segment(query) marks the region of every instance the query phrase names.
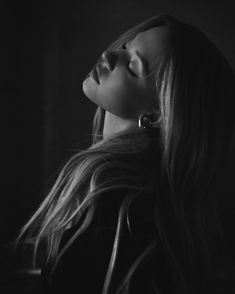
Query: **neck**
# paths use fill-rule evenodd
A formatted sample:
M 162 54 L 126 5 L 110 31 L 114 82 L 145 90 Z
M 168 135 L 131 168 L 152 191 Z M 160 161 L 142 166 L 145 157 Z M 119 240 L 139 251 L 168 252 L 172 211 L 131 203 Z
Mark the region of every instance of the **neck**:
M 110 137 L 111 136 L 116 134 L 116 133 L 124 131 L 131 128 L 138 128 L 138 123 L 137 119 L 125 119 L 115 115 L 107 111 L 106 110 L 105 115 L 103 131 L 103 138 L 105 139 Z

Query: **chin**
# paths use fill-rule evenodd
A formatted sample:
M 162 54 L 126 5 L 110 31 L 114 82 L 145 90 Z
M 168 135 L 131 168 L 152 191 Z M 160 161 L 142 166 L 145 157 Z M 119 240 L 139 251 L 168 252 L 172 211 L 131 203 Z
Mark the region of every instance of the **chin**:
M 89 99 L 93 91 L 92 92 L 92 88 L 94 88 L 94 86 L 92 87 L 90 79 L 90 77 L 88 77 L 83 81 L 82 85 L 82 89 L 85 95 L 86 95 Z
M 96 102 L 95 95 L 96 97 L 95 92 L 95 88 L 96 88 L 92 80 L 91 82 L 89 77 L 85 79 L 82 84 L 82 88 L 83 92 L 87 98 L 88 98 L 93 102 L 96 104 L 97 104 Z
M 82 85 L 82 89 L 85 95 L 87 95 L 87 89 L 88 91 L 87 86 L 88 86 L 87 83 L 87 78 L 83 81 Z

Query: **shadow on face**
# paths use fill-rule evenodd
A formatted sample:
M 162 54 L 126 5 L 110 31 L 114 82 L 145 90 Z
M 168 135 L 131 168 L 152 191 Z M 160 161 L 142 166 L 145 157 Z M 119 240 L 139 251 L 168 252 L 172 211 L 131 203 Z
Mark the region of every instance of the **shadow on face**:
M 137 118 L 141 113 L 151 112 L 157 107 L 156 94 L 151 74 L 152 69 L 156 67 L 163 57 L 167 42 L 167 32 L 165 27 L 154 27 L 138 33 L 132 38 L 127 41 L 122 43 L 120 47 L 106 50 L 102 55 L 97 65 L 92 70 L 90 74 L 83 82 L 83 90 L 86 96 L 97 105 L 114 114 L 123 118 Z

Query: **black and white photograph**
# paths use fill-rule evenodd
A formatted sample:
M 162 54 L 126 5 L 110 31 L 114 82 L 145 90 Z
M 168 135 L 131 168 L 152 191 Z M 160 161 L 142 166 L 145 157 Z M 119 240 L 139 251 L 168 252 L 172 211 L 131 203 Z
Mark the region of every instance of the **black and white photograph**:
M 0 222 L 0 294 L 235 294 L 235 39 L 235 2 L 225 0 L 97 0 L 85 1 L 77 0 L 7 1 L 0 2 L 0 92 L 2 104 L 1 167 L 3 182 L 1 189 Z

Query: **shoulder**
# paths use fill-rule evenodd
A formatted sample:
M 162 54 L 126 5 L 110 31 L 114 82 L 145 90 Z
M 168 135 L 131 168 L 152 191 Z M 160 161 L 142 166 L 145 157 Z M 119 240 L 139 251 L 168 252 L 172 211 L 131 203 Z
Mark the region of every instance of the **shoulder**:
M 57 265 L 55 270 L 51 276 L 52 289 L 63 289 L 67 284 L 71 285 L 71 289 L 76 286 L 79 278 L 80 285 L 79 289 L 83 289 L 89 293 L 101 293 L 101 289 L 103 285 L 108 268 L 113 249 L 117 228 L 120 209 L 125 200 L 128 196 L 128 191 L 119 189 L 121 190 L 110 191 L 105 193 L 98 198 L 96 203 L 97 205 L 91 224 L 85 232 L 73 241 L 71 245 L 61 258 Z M 130 206 L 129 215 L 129 228 L 125 217 L 119 240 L 119 251 L 115 269 L 120 277 L 128 270 L 152 239 L 152 231 L 150 213 L 147 211 L 153 206 L 144 204 L 147 200 L 146 198 L 138 199 L 136 198 Z M 66 244 L 76 233 L 78 226 L 74 226 L 66 231 L 63 237 L 63 244 Z M 47 268 L 44 267 L 43 273 L 48 274 Z M 91 281 L 87 286 L 87 279 Z M 99 288 L 100 292 L 95 292 Z
M 154 201 L 154 195 L 150 194 L 135 194 L 129 191 L 120 189 L 118 190 L 113 190 L 104 194 L 98 199 L 97 203 L 97 207 L 96 214 L 94 220 L 99 228 L 107 228 L 116 227 L 121 213 L 123 213 L 123 219 L 125 223 L 128 227 L 129 232 L 144 232 L 146 228 L 151 226 L 151 229 L 153 229 Z

